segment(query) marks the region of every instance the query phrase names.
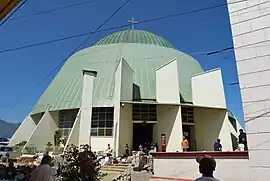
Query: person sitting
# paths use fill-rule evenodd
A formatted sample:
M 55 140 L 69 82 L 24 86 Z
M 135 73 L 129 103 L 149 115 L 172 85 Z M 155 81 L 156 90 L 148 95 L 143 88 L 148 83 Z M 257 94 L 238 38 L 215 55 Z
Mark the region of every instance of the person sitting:
M 222 141 L 219 139 L 218 138 L 214 145 L 214 151 L 222 151 L 222 146 L 220 142 Z
M 193 181 L 220 181 L 215 178 L 214 179 L 213 173 L 216 167 L 216 162 L 213 157 L 212 157 L 208 155 L 204 155 L 203 157 L 199 157 L 195 160 L 199 163 L 199 172 L 203 175 Z

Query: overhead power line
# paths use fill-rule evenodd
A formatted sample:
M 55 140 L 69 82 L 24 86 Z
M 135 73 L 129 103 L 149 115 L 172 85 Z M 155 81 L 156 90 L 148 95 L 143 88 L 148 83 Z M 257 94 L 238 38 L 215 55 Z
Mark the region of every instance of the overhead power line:
M 81 43 L 66 57 L 55 67 L 47 74 L 41 79 L 36 86 L 38 87 L 40 85 L 52 74 L 62 66 L 69 57 L 73 54 L 82 46 L 91 38 L 94 33 L 92 34 L 91 34 Z M 125 1 L 119 8 L 118 8 L 103 22 L 97 27 L 95 31 L 97 32 L 101 28 L 116 14 L 130 2 L 130 0 Z M 21 99 L 20 99 L 11 107 L 14 107 L 18 105 L 20 103 Z
M 0 23 L 0 27 L 2 27 L 4 24 L 5 23 L 9 20 L 9 18 L 15 14 L 27 1 L 28 0 L 24 0 L 23 2 L 18 5 L 17 6 L 4 20 Z
M 67 40 L 85 36 L 88 35 L 94 34 L 96 33 L 108 31 L 115 30 L 123 28 L 128 27 L 131 25 L 129 24 L 125 24 L 123 25 L 117 26 L 109 28 L 103 29 L 97 31 L 93 31 L 75 35 L 65 37 L 47 41 L 41 42 L 23 46 L 18 47 L 4 50 L 1 50 L 0 53 L 4 53 L 19 50 L 34 47 L 44 45 L 53 43 Z M 175 17 L 199 12 L 217 8 L 224 6 L 227 6 L 227 3 L 225 4 L 217 5 L 204 8 L 197 9 L 184 12 L 163 16 L 156 18 L 149 19 L 147 20 L 141 21 L 135 24 L 143 24 L 156 21 L 167 19 Z M 232 4 L 248 1 L 246 0 L 239 0 L 241 1 L 236 1 L 228 4 Z
M 7 21 L 12 21 L 21 19 L 26 18 L 33 16 L 37 16 L 40 15 L 54 12 L 63 10 L 71 8 L 80 6 L 92 3 L 96 1 L 97 0 L 87 0 L 89 1 L 79 2 L 81 3 L 76 3 L 60 7 L 54 8 L 55 9 L 46 10 L 38 12 L 28 15 L 12 18 Z
M 130 2 L 130 0 L 128 0 L 124 3 L 109 16 L 103 23 L 98 26 L 94 32 L 89 36 L 78 46 L 66 57 L 51 71 L 38 83 L 38 86 L 44 82 L 51 74 L 65 63 L 68 58 L 72 55 L 86 43 L 87 43 L 87 42 L 92 36 L 95 32 L 99 31 L 99 29 L 103 27 L 111 18 L 121 10 L 124 6 Z

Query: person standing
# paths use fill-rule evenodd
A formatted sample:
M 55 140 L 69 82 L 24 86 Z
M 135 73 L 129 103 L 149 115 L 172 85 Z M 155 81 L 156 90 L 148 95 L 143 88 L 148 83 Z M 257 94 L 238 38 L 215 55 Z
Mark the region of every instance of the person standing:
M 213 173 L 215 170 L 216 166 L 216 162 L 213 157 L 212 157 L 208 155 L 204 155 L 203 157 L 199 157 L 195 160 L 199 163 L 199 172 L 203 175 L 193 181 L 219 181 L 218 179 L 214 178 Z
M 222 151 L 222 146 L 220 142 L 222 141 L 220 139 L 216 139 L 218 140 L 214 143 L 214 151 Z
M 248 150 L 247 143 L 247 138 L 246 133 L 242 130 L 244 129 L 240 129 L 239 131 L 240 133 L 238 137 L 238 140 L 239 144 L 243 144 L 244 146 L 244 150 L 247 151 Z
M 125 146 L 125 154 L 128 158 L 129 154 L 130 156 L 129 151 L 129 147 L 127 143 Z
M 50 156 L 49 155 L 44 155 L 41 161 L 41 164 L 34 170 L 31 173 L 30 181 L 55 181 L 56 179 L 57 171 L 50 166 L 52 160 Z
M 189 143 L 186 137 L 184 135 L 182 139 L 182 144 L 181 144 L 183 151 L 184 152 L 188 151 L 189 147 Z

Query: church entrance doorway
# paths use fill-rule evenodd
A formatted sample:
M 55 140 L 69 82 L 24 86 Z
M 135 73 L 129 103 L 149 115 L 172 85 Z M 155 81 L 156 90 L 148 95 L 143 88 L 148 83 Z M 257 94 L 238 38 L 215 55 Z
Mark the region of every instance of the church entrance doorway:
M 188 151 L 196 151 L 196 147 L 195 132 L 195 125 L 189 124 L 183 124 L 182 126 L 183 132 L 183 136 L 184 136 L 188 139 L 190 148 L 189 147 Z
M 153 124 L 147 123 L 133 123 L 133 150 L 135 151 L 139 151 L 139 146 L 142 145 L 148 144 L 149 146 L 152 143 L 153 139 Z

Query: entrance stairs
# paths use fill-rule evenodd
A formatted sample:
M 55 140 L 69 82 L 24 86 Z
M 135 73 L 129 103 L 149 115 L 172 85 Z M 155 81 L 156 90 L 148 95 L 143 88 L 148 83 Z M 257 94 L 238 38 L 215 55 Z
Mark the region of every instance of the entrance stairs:
M 131 180 L 131 171 L 132 169 L 131 164 L 125 164 L 117 163 L 119 164 L 114 164 L 106 165 L 102 166 L 100 170 L 98 171 L 101 173 L 106 173 L 108 174 L 104 179 L 103 177 L 102 181 L 127 181 Z
M 129 164 L 112 164 L 108 165 L 105 165 L 101 167 L 100 172 L 103 173 L 124 173 L 130 171 L 131 167 L 131 165 Z

